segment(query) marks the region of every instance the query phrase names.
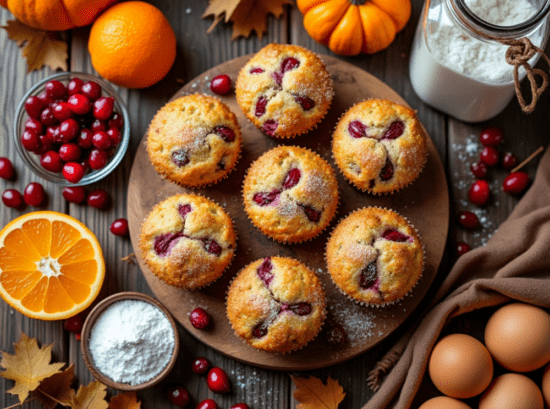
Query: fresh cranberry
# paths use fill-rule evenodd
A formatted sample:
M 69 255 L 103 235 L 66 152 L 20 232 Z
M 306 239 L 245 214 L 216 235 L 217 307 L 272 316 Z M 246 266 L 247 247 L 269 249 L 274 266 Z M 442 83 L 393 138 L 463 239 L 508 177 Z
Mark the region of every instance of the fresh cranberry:
M 477 216 L 472 212 L 467 211 L 463 211 L 458 214 L 458 223 L 463 227 L 467 229 L 473 230 L 478 228 L 479 226 L 479 221 Z
M 94 134 L 92 138 L 93 144 L 95 147 L 101 150 L 106 150 L 111 147 L 113 146 L 113 141 L 109 135 L 105 132 L 100 131 L 95 133 Z
M 367 126 L 357 120 L 351 122 L 348 126 L 348 130 L 351 136 L 355 138 L 359 138 L 367 136 L 366 132 L 367 128 Z
M 59 127 L 59 135 L 58 139 L 62 142 L 69 142 L 76 138 L 80 130 L 79 124 L 74 119 L 70 118 L 62 122 Z
M 209 368 L 209 364 L 205 357 L 197 357 L 193 362 L 191 368 L 192 372 L 196 373 L 197 374 L 201 374 L 205 373 L 208 369 Z
M 37 97 L 42 103 L 42 107 L 45 107 L 52 103 L 54 100 L 44 91 L 37 96 Z
M 263 206 L 267 205 L 271 203 L 275 200 L 277 199 L 281 192 L 280 190 L 274 190 L 268 193 L 266 192 L 261 192 L 254 194 L 253 199 L 258 205 Z
M 60 172 L 63 168 L 63 162 L 60 157 L 58 153 L 54 151 L 48 151 L 41 156 L 40 161 L 41 166 L 45 169 L 51 172 Z
M 512 194 L 518 194 L 522 192 L 526 188 L 530 181 L 529 176 L 526 172 L 519 171 L 510 174 L 506 177 L 503 183 L 503 189 L 505 193 Z
M 82 128 L 79 135 L 78 134 L 77 142 L 79 146 L 83 149 L 88 149 L 92 147 L 93 146 L 93 142 L 92 137 L 93 137 L 93 133 L 90 129 L 84 128 Z
M 32 118 L 28 118 L 25 123 L 25 130 L 30 130 L 35 132 L 39 135 L 43 133 L 44 131 L 44 126 L 39 120 Z
M 116 146 L 116 145 L 120 144 L 120 143 L 122 139 L 122 135 L 119 129 L 115 128 L 110 128 L 107 132 L 111 140 L 112 144 L 112 146 Z
M 110 201 L 110 196 L 106 191 L 102 189 L 98 189 L 88 194 L 87 199 L 87 204 L 92 207 L 100 209 L 103 209 L 107 207 Z
M 78 115 L 84 115 L 89 112 L 91 108 L 91 104 L 87 97 L 81 94 L 77 94 L 70 96 L 67 102 L 68 108 L 74 113 Z
M 104 121 L 97 119 L 91 123 L 90 130 L 91 128 L 92 132 L 106 131 L 107 129 L 106 124 Z
M 301 106 L 304 111 L 307 111 L 311 109 L 315 106 L 315 101 L 312 99 L 306 96 L 300 95 L 294 95 L 294 100 Z
M 487 181 L 483 180 L 478 180 L 474 182 L 469 191 L 469 200 L 475 205 L 479 206 L 483 206 L 488 200 L 490 196 L 490 189 Z
M 117 236 L 127 236 L 129 232 L 127 219 L 123 218 L 121 218 L 116 220 L 111 224 L 110 229 L 111 233 Z
M 51 80 L 46 83 L 45 88 L 45 92 L 54 100 L 63 99 L 67 94 L 67 90 L 65 86 L 59 81 L 55 80 Z
M 81 160 L 80 164 L 82 167 L 85 173 L 89 170 L 90 166 L 89 165 L 88 159 L 89 158 L 85 157 Z
M 53 111 L 50 107 L 46 107 L 41 113 L 40 116 L 40 120 L 44 125 L 49 126 L 53 125 L 57 123 L 57 120 L 54 115 Z
M 73 115 L 73 111 L 70 104 L 66 102 L 62 101 L 57 103 L 56 104 L 53 108 L 53 113 L 56 119 L 60 121 L 63 121 L 72 117 Z
M 210 87 L 211 91 L 219 95 L 225 95 L 230 91 L 231 87 L 231 80 L 229 76 L 225 74 L 221 74 L 214 77 L 210 83 Z
M 497 165 L 499 161 L 499 154 L 495 147 L 487 146 L 486 147 L 485 146 L 480 154 L 480 161 L 491 167 Z
M 474 176 L 479 179 L 485 179 L 487 176 L 488 170 L 486 165 L 482 162 L 477 162 L 479 163 L 472 163 L 471 166 L 471 170 Z
M 0 157 L 0 178 L 8 180 L 13 178 L 13 177 L 15 173 L 14 168 L 11 162 L 8 158 L 4 157 Z
M 262 131 L 266 133 L 267 135 L 271 136 L 275 136 L 275 133 L 278 126 L 278 122 L 273 119 L 269 119 L 264 122 L 264 123 L 262 127 Z
M 68 162 L 63 167 L 62 173 L 66 180 L 72 183 L 78 183 L 83 177 L 85 173 L 84 169 L 79 163 L 73 162 Z
M 512 153 L 511 152 L 507 152 L 503 157 L 502 162 L 503 169 L 510 170 L 517 166 L 519 161 L 518 160 L 516 156 Z
M 346 333 L 343 327 L 340 324 L 334 323 L 328 327 L 325 334 L 325 338 L 330 345 L 339 346 L 344 345 L 346 338 Z
M 58 142 L 59 136 L 59 126 L 48 126 L 46 129 L 46 134 L 45 134 L 47 138 L 50 142 L 51 144 L 56 143 L 57 140 Z
M 227 142 L 233 142 L 235 139 L 235 135 L 234 131 L 230 128 L 226 126 L 218 126 L 214 128 L 213 132 L 217 135 L 219 136 Z
M 484 146 L 488 146 L 495 147 L 501 144 L 503 139 L 503 132 L 501 128 L 497 127 L 489 127 L 482 130 L 480 134 L 480 141 Z
M 93 116 L 98 119 L 105 121 L 109 119 L 113 115 L 114 101 L 114 97 L 99 97 L 93 104 Z
M 248 405 L 244 403 L 238 403 L 230 407 L 230 409 L 250 409 Z
M 301 177 L 301 173 L 299 169 L 295 168 L 291 168 L 287 174 L 283 183 L 283 188 L 285 189 L 289 189 L 297 185 Z
M 81 155 L 81 149 L 77 144 L 73 143 L 64 143 L 59 149 L 59 154 L 62 160 L 66 162 L 75 162 L 79 160 Z
M 101 150 L 95 149 L 93 149 L 90 153 L 90 154 L 88 158 L 88 162 L 91 169 L 96 170 L 102 169 L 107 164 L 108 160 L 108 156 L 106 152 Z
M 66 201 L 78 204 L 83 203 L 86 198 L 86 192 L 84 187 L 80 186 L 68 186 L 63 189 L 62 194 Z
M 24 200 L 27 205 L 35 206 L 36 207 L 42 205 L 44 201 L 46 194 L 42 185 L 36 182 L 33 182 L 28 184 L 24 191 Z
M 262 96 L 258 99 L 255 110 L 255 115 L 256 117 L 260 117 L 265 114 L 266 111 L 267 99 L 265 96 Z
M 321 217 L 321 212 L 318 211 L 312 208 L 311 206 L 299 204 L 299 205 L 302 209 L 306 215 L 306 216 L 311 222 L 315 222 L 315 223 L 319 221 Z
M 122 115 L 116 112 L 115 112 L 109 120 L 108 123 L 108 127 L 111 128 L 121 129 L 123 127 L 124 121 Z
M 382 233 L 382 238 L 386 239 L 387 240 L 397 242 L 405 242 L 407 241 L 411 238 L 395 229 L 388 229 Z
M 40 147 L 35 153 L 39 155 L 41 155 L 53 149 L 53 144 L 54 142 L 46 135 L 40 135 L 39 137 L 41 146 Z
M 182 386 L 173 387 L 168 390 L 168 398 L 171 403 L 179 407 L 186 407 L 190 401 L 190 397 L 189 393 L 186 388 Z
M 30 118 L 37 119 L 39 118 L 41 113 L 44 106 L 42 101 L 36 96 L 30 96 L 25 102 L 24 106 L 26 111 Z
M 218 406 L 214 400 L 210 399 L 205 399 L 207 400 L 204 400 L 197 405 L 196 409 L 218 409 Z
M 250 70 L 250 74 L 259 74 L 264 72 L 265 71 L 261 68 L 257 67 L 258 68 L 253 68 Z
M 230 391 L 230 386 L 229 379 L 225 371 L 218 367 L 214 367 L 208 372 L 207 379 L 207 385 L 210 390 L 217 393 L 226 393 Z
M 100 85 L 95 82 L 91 81 L 84 83 L 81 88 L 80 92 L 87 97 L 90 101 L 94 101 L 98 99 L 101 95 L 102 90 Z
M 71 317 L 64 322 L 64 326 L 65 330 L 69 331 L 69 332 L 77 334 L 81 333 L 83 327 L 84 321 L 83 316 L 80 314 L 74 315 L 76 316 Z
M 211 319 L 209 315 L 204 309 L 200 308 L 196 308 L 191 312 L 190 317 L 190 321 L 193 326 L 197 329 L 202 329 L 206 328 L 209 324 Z
M 399 137 L 403 134 L 405 128 L 405 124 L 401 121 L 396 121 L 398 122 L 393 122 L 383 136 L 382 139 L 387 139 L 391 140 L 395 139 Z
M 465 254 L 471 250 L 471 246 L 464 242 L 458 242 L 456 246 L 456 255 L 459 257 Z
M 22 135 L 21 138 L 21 143 L 22 145 L 27 151 L 36 152 L 41 148 L 41 144 L 39 136 L 33 131 L 27 130 L 25 130 Z
M 67 85 L 67 91 L 69 96 L 76 94 L 81 92 L 82 84 L 83 86 L 83 81 L 79 78 L 72 78 Z
M 19 208 L 22 206 L 23 202 L 23 197 L 17 190 L 13 189 L 9 189 L 3 192 L 2 199 L 3 203 L 8 207 L 15 208 Z

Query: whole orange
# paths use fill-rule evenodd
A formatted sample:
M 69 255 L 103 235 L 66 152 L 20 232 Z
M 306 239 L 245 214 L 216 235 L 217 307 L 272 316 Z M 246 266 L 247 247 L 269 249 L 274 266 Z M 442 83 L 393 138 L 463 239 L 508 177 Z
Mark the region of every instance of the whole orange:
M 115 84 L 128 88 L 143 88 L 148 87 L 161 80 L 168 72 L 173 64 L 176 54 L 176 37 L 168 21 L 159 9 L 147 3 L 139 1 L 129 1 L 117 4 L 105 11 L 92 25 L 88 46 L 93 66 L 101 76 Z

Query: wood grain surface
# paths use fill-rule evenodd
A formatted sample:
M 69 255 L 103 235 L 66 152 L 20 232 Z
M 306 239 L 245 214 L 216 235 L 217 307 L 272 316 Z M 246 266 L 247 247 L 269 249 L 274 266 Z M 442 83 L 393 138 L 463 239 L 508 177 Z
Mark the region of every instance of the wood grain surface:
M 451 218 L 446 257 L 428 294 L 412 316 L 395 332 L 374 348 L 348 362 L 319 370 L 290 373 L 300 376 L 317 376 L 324 380 L 329 375 L 340 382 L 348 394 L 339 408 L 359 409 L 373 394 L 366 385 L 367 373 L 413 321 L 420 318 L 426 301 L 445 277 L 455 259 L 454 250 L 456 241 L 466 241 L 474 247 L 482 246 L 513 209 L 519 198 L 506 195 L 499 189 L 506 172 L 501 169 L 491 170 L 490 179 L 493 195 L 490 204 L 479 210 L 467 201 L 468 189 L 474 179 L 468 168 L 481 149 L 475 142 L 480 130 L 486 125 L 499 125 L 505 130 L 505 140 L 500 152 L 511 151 L 522 159 L 541 145 L 548 146 L 548 111 L 550 95 L 548 91 L 541 97 L 536 112 L 524 115 L 514 100 L 502 113 L 488 122 L 472 125 L 457 121 L 422 103 L 411 88 L 408 71 L 408 58 L 415 28 L 423 5 L 423 0 L 412 0 L 413 7 L 411 20 L 388 49 L 371 56 L 364 55 L 343 59 L 369 72 L 387 84 L 415 109 L 431 137 L 444 164 L 451 197 Z M 167 78 L 145 90 L 119 90 L 119 95 L 129 107 L 132 131 L 130 147 L 124 160 L 109 177 L 93 186 L 107 189 L 112 194 L 113 204 L 108 210 L 100 211 L 84 206 L 66 204 L 57 186 L 44 183 L 49 199 L 46 208 L 70 214 L 88 225 L 97 236 L 105 251 L 107 274 L 100 298 L 121 291 L 135 291 L 153 295 L 138 266 L 120 260 L 132 252 L 131 241 L 110 235 L 109 224 L 118 217 L 126 217 L 127 201 L 126 191 L 132 163 L 149 122 L 157 110 L 184 84 L 209 69 L 234 58 L 255 52 L 270 42 L 299 44 L 321 54 L 334 55 L 325 47 L 314 42 L 304 30 L 301 15 L 296 7 L 286 7 L 282 19 L 268 18 L 266 35 L 261 39 L 254 35 L 247 39 L 231 40 L 231 26 L 219 23 L 210 35 L 205 33 L 212 21 L 199 19 L 206 6 L 205 0 L 151 0 L 169 19 L 178 40 L 176 61 Z M 253 408 L 288 409 L 296 407 L 289 372 L 262 369 L 235 361 L 206 346 L 180 327 L 181 352 L 179 361 L 167 380 L 154 388 L 138 393 L 144 408 L 170 408 L 164 390 L 171 382 L 186 385 L 194 399 L 191 407 L 210 396 L 224 409 L 237 402 L 246 402 Z M 9 41 L 4 30 L 0 30 L 0 139 L 0 156 L 8 156 L 16 166 L 17 178 L 13 181 L 0 180 L 0 191 L 14 187 L 22 191 L 29 182 L 38 181 L 31 172 L 25 169 L 10 141 L 16 105 L 31 85 L 52 73 L 46 69 L 26 75 L 26 64 L 14 42 Z M 26 318 L 0 301 L 0 350 L 11 352 L 22 331 L 46 344 L 54 343 L 53 353 L 56 360 L 75 362 L 76 377 L 82 385 L 93 380 L 80 355 L 80 345 L 73 335 L 63 331 L 63 322 L 44 322 Z M 194 375 L 190 370 L 192 358 L 204 355 L 210 362 L 225 369 L 232 382 L 232 392 L 227 395 L 217 395 L 208 390 L 204 377 Z M 70 70 L 94 73 L 87 50 L 88 27 L 69 32 Z M 453 220 L 457 210 L 474 209 L 482 218 L 483 228 L 475 232 L 467 232 L 457 227 Z M 14 385 L 11 381 L 0 379 L 0 408 L 17 403 L 16 397 L 4 393 Z M 13 210 L 0 205 L 0 226 L 22 214 L 36 209 Z M 13 16 L 0 6 L 0 24 L 5 25 Z M 538 159 L 524 168 L 533 177 Z M 24 407 L 34 409 L 42 406 L 32 401 Z

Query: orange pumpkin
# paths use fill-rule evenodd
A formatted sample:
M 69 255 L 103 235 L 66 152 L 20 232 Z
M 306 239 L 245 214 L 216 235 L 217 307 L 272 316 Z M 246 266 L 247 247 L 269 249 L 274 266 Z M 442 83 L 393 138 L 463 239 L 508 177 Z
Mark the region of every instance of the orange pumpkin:
M 50 31 L 62 31 L 91 24 L 102 11 L 109 6 L 118 0 L 0 0 L 0 4 L 6 8 L 22 23 L 34 28 Z
M 410 0 L 297 0 L 297 4 L 300 11 L 304 16 L 304 27 L 311 37 L 320 43 L 327 45 L 334 52 L 341 55 L 356 55 L 362 53 L 371 54 L 386 48 L 392 43 L 396 34 L 404 28 L 411 15 L 411 5 Z

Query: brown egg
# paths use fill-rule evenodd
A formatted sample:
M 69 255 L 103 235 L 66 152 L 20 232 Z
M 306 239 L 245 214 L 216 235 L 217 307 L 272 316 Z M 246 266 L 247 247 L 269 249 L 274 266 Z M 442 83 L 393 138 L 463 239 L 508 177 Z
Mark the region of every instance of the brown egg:
M 461 334 L 453 334 L 445 337 L 436 344 L 429 361 L 429 374 L 434 385 L 444 394 L 451 397 L 463 399 L 475 396 L 483 392 L 490 383 L 493 375 L 493 363 L 489 353 L 482 343 L 469 335 Z
M 427 401 L 421 405 L 419 409 L 471 409 L 471 407 L 464 403 L 458 400 L 449 397 L 443 396 L 433 398 Z
M 519 372 L 528 372 L 538 369 L 550 361 L 550 314 L 535 306 L 521 303 L 513 303 L 499 309 L 490 317 L 485 330 L 485 345 L 497 363 L 509 370 Z
M 545 369 L 542 380 L 542 391 L 543 397 L 547 407 L 550 407 L 550 363 Z
M 509 373 L 495 378 L 487 390 L 482 396 L 479 403 L 479 409 L 543 409 L 543 398 L 541 392 L 535 383 L 527 377 L 521 374 Z

